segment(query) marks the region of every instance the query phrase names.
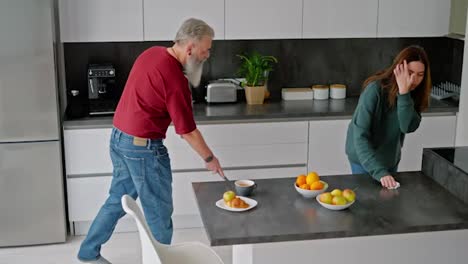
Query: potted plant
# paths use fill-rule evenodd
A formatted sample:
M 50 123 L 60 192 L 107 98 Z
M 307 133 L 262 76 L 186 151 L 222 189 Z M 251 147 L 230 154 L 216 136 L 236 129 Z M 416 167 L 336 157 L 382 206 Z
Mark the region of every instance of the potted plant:
M 267 92 L 265 88 L 269 73 L 273 68 L 273 64 L 278 62 L 276 58 L 272 56 L 266 56 L 262 55 L 257 52 L 254 52 L 249 55 L 237 55 L 241 60 L 241 65 L 239 69 L 239 75 L 245 78 L 245 83 L 244 83 L 247 102 L 249 104 L 263 104 L 264 99 Z

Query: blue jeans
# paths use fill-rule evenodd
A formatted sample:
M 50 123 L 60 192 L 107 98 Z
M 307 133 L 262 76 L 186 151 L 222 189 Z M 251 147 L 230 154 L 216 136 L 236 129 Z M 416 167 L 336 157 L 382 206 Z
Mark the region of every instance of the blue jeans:
M 101 245 L 109 240 L 119 219 L 125 215 L 121 203 L 121 198 L 124 194 L 128 194 L 135 199 L 139 197 L 148 224 L 155 239 L 164 244 L 170 244 L 173 232 L 173 226 L 171 216 L 173 211 L 172 188 L 172 178 L 169 155 L 161 139 L 153 140 L 147 140 L 146 146 L 134 145 L 134 137 L 114 128 L 111 135 L 110 146 L 110 151 L 113 167 L 113 176 L 108 198 L 99 211 L 91 226 L 85 239 L 82 243 L 78 254 L 78 258 L 85 261 L 94 260 L 100 257 Z
M 351 168 L 352 174 L 368 174 L 368 173 L 361 164 L 355 163 L 354 163 L 350 161 Z M 389 172 L 392 173 L 397 172 L 398 168 L 398 164 L 394 167 L 389 169 Z

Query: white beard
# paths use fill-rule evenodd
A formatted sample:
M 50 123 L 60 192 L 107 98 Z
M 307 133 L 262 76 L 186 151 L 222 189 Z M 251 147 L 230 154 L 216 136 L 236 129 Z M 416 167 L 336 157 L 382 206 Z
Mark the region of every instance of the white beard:
M 193 56 L 192 56 L 188 58 L 187 62 L 184 66 L 185 72 L 188 80 L 192 85 L 194 87 L 198 87 L 200 83 L 202 74 L 204 61 L 199 61 Z

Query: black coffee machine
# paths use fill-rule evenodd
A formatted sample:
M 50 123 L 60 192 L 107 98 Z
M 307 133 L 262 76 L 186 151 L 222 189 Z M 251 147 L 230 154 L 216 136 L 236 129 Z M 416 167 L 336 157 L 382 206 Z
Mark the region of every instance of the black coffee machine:
M 114 113 L 120 96 L 119 91 L 117 91 L 116 86 L 115 73 L 116 75 L 115 69 L 112 65 L 108 64 L 90 64 L 88 68 L 88 76 L 87 74 L 88 89 L 89 115 L 109 115 Z

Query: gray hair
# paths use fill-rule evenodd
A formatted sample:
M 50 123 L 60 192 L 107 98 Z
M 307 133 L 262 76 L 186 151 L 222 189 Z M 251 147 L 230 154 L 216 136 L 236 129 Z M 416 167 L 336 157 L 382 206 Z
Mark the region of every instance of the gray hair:
M 214 31 L 208 24 L 201 20 L 193 18 L 189 18 L 183 22 L 176 35 L 174 42 L 178 43 L 182 43 L 188 40 L 192 40 L 199 41 L 205 36 L 209 37 L 214 38 Z

